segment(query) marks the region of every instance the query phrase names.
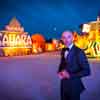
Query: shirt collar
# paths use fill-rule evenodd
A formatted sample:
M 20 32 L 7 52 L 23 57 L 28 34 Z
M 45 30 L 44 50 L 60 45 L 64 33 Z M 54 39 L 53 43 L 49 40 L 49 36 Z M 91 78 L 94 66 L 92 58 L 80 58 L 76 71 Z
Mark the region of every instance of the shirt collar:
M 70 44 L 68 48 L 71 49 L 73 46 L 73 42 L 71 45 Z

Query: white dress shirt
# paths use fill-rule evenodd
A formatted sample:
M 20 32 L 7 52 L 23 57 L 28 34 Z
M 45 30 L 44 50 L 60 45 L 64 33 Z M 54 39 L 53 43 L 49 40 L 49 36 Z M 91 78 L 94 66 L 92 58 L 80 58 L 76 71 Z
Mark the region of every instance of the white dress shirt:
M 66 50 L 64 56 L 66 58 L 69 52 L 68 50 Z M 68 47 L 70 51 L 72 47 L 73 47 L 73 42 L 70 46 L 69 44 L 69 47 Z

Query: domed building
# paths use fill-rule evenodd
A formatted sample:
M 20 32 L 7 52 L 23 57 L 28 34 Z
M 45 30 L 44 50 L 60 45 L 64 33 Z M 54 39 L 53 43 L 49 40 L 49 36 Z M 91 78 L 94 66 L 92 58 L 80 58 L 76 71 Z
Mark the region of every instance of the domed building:
M 35 35 L 34 33 L 31 37 L 32 43 L 32 53 L 37 53 L 45 51 L 45 44 L 46 40 L 45 40 L 44 36 L 40 35 L 42 34 L 37 33 Z

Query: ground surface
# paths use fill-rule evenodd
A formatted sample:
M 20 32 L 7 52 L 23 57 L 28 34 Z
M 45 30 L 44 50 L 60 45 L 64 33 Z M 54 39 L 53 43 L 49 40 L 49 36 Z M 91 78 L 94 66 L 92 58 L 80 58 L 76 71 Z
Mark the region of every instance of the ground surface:
M 0 60 L 0 100 L 59 100 L 59 85 L 60 81 L 58 78 L 56 73 L 58 68 L 59 60 L 60 57 L 58 53 L 44 53 L 46 54 L 35 55 L 25 56 L 19 57 L 1 57 Z M 100 100 L 100 60 L 94 59 L 89 59 L 90 65 L 91 65 L 92 75 L 89 77 L 83 79 L 83 81 L 87 89 L 81 96 L 81 100 Z

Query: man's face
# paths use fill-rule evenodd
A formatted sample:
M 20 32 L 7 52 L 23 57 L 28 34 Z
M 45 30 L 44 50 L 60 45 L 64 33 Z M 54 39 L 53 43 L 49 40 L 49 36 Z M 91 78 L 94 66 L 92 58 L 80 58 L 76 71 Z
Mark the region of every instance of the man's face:
M 73 34 L 69 31 L 67 31 L 62 34 L 62 38 L 61 39 L 66 46 L 69 46 L 73 41 Z

